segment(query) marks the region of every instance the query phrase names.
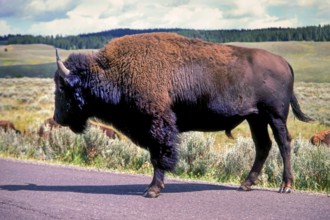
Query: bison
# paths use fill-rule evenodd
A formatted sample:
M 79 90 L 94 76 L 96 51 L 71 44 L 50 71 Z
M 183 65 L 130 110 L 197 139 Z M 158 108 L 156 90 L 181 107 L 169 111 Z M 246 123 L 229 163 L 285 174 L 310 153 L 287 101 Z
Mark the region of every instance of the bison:
M 9 132 L 7 131 L 12 130 L 16 132 L 16 134 L 21 134 L 21 130 L 20 132 L 19 130 L 15 128 L 14 124 L 10 121 L 4 120 L 0 120 L 0 128 L 4 130 L 5 132 Z
M 325 145 L 329 147 L 330 147 L 330 130 L 326 130 L 328 131 L 324 131 L 313 135 L 310 140 L 310 143 L 317 146 L 321 145 Z
M 120 137 L 116 131 L 111 128 L 108 127 L 103 125 L 94 123 L 95 122 L 90 122 L 90 125 L 99 129 L 109 138 L 112 139 L 120 139 Z
M 279 192 L 290 193 L 293 180 L 290 161 L 290 146 L 291 138 L 286 124 L 290 103 L 294 114 L 299 120 L 307 122 L 313 120 L 302 112 L 293 91 L 294 74 L 292 69 L 286 60 L 267 51 L 205 42 L 198 39 L 192 39 L 170 33 L 154 33 L 127 36 L 111 40 L 95 54 L 71 54 L 63 63 L 56 49 L 57 64 L 58 68 L 54 74 L 55 88 L 55 106 L 54 119 L 63 126 L 69 126 L 72 131 L 80 133 L 85 130 L 88 118 L 95 117 L 107 123 L 111 124 L 138 145 L 149 150 L 154 172 L 152 181 L 144 193 L 144 197 L 158 197 L 164 185 L 164 172 L 173 170 L 178 160 L 177 146 L 179 133 L 189 131 L 225 131 L 229 136 L 231 130 L 245 120 L 248 122 L 255 145 L 256 155 L 254 163 L 249 174 L 239 188 L 245 191 L 250 190 L 252 185 L 256 184 L 258 176 L 268 155 L 272 144 L 267 127 L 270 125 L 280 150 L 284 165 L 282 182 Z
M 55 128 L 60 128 L 61 126 L 52 118 L 47 118 L 39 128 L 37 134 L 38 132 L 39 137 L 48 137 L 51 130 Z M 48 126 L 48 130 L 47 128 Z
M 37 133 L 40 138 L 44 138 L 49 136 L 51 130 L 56 129 L 54 128 L 59 128 L 62 126 L 56 122 L 53 118 L 47 118 L 39 128 Z M 120 139 L 119 134 L 118 136 L 117 132 L 110 128 L 103 125 L 97 124 L 93 122 L 90 122 L 89 125 L 97 128 L 101 130 L 105 135 L 111 139 L 116 139 L 114 138 Z

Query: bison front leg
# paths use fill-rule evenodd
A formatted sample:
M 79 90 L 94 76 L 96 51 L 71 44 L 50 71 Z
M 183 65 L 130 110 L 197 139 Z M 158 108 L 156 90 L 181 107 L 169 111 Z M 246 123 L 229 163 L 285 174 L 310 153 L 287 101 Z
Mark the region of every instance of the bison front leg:
M 156 198 L 159 196 L 162 189 L 165 188 L 164 179 L 165 174 L 164 170 L 157 168 L 156 169 L 154 165 L 154 173 L 152 182 L 150 184 L 145 191 L 143 195 L 144 197 L 149 198 Z
M 144 196 L 150 198 L 155 198 L 159 196 L 161 191 L 165 186 L 164 181 L 165 171 L 173 171 L 178 159 L 176 147 L 177 143 L 176 141 L 178 132 L 174 124 L 174 118 L 169 117 L 165 118 L 161 117 L 154 120 L 150 130 L 151 136 L 151 144 L 149 148 L 151 158 L 151 162 L 154 168 L 154 173 L 152 181 L 144 193 Z

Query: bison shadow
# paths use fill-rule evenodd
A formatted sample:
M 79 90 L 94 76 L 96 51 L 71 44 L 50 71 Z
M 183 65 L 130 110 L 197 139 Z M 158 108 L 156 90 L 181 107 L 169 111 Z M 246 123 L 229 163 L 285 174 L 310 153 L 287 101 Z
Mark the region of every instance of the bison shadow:
M 57 186 L 29 184 L 24 185 L 0 185 L 0 190 L 15 191 L 19 191 L 23 190 L 28 191 L 36 191 L 59 192 L 70 192 L 92 194 L 102 194 L 125 195 L 136 195 L 141 196 L 148 185 L 143 184 L 121 185 L 69 185 Z M 222 190 L 237 190 L 237 187 L 232 187 L 228 186 L 207 184 L 193 183 L 168 183 L 162 194 L 171 193 L 197 192 L 199 191 Z

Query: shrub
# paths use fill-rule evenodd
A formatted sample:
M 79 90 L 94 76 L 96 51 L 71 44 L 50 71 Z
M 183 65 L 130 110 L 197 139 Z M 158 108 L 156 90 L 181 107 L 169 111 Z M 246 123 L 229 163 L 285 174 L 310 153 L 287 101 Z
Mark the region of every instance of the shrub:
M 182 175 L 186 174 L 191 177 L 199 177 L 204 176 L 208 173 L 212 172 L 214 170 L 214 166 L 217 160 L 217 156 L 213 149 L 214 143 L 214 139 L 211 135 L 204 136 L 204 134 L 200 132 L 188 132 L 190 133 L 185 133 L 180 136 L 180 140 L 181 142 L 179 146 L 179 151 L 180 159 L 177 165 L 174 173 L 178 175 Z
M 127 170 L 142 173 L 151 173 L 152 167 L 149 161 L 149 153 L 126 140 L 110 139 L 99 129 L 94 127 L 89 129 L 83 135 L 76 135 L 67 128 L 54 129 L 50 132 L 48 137 L 40 139 L 36 133 L 30 132 L 24 136 L 16 134 L 14 131 L 5 132 L 0 129 L 0 153 L 20 158 L 33 158 L 45 160 L 54 160 L 83 165 L 91 165 L 102 168 L 106 168 L 118 170 Z M 241 183 L 245 179 L 249 172 L 253 163 L 255 156 L 254 142 L 250 138 L 238 137 L 235 144 L 226 145 L 222 150 L 222 153 L 214 148 L 214 136 L 210 135 L 206 135 L 200 132 L 191 132 L 180 135 L 181 142 L 178 146 L 180 158 L 176 167 L 174 174 L 182 177 L 199 178 L 224 182 Z M 310 145 L 308 141 L 299 137 L 293 142 L 292 149 L 292 167 L 295 180 L 294 185 L 294 189 L 313 191 L 326 192 L 330 192 L 330 149 L 326 147 L 317 147 Z M 273 140 L 273 145 L 259 178 L 260 185 L 267 187 L 278 187 L 282 181 L 283 163 L 276 143 Z
M 295 176 L 295 188 L 311 191 L 323 191 L 330 192 L 330 148 L 323 146 L 316 147 L 312 145 L 306 140 L 304 140 L 299 137 L 294 144 L 293 148 L 295 153 L 293 158 L 292 164 Z
M 222 155 L 218 164 L 217 175 L 218 179 L 222 181 L 228 181 L 241 182 L 247 175 L 252 165 L 254 158 L 254 147 L 253 143 L 251 139 L 244 138 L 239 136 L 235 145 L 230 147 L 229 146 L 225 147 L 227 148 Z

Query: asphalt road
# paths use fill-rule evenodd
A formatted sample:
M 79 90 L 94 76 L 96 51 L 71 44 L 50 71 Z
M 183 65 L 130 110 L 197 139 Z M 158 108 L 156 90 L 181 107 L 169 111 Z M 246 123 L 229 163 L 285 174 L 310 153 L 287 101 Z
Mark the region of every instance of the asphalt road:
M 191 219 L 308 219 L 316 220 L 321 219 L 330 219 L 330 196 L 295 192 L 289 194 L 280 194 L 275 191 L 258 189 L 248 192 L 236 191 L 238 187 L 197 182 L 166 180 L 166 187 L 158 199 L 148 199 L 141 196 L 144 190 L 151 180 L 150 176 L 120 174 L 116 173 L 54 165 L 48 165 L 39 163 L 23 162 L 14 160 L 0 159 L 0 219 L 8 220 L 15 219 L 102 219 Z

